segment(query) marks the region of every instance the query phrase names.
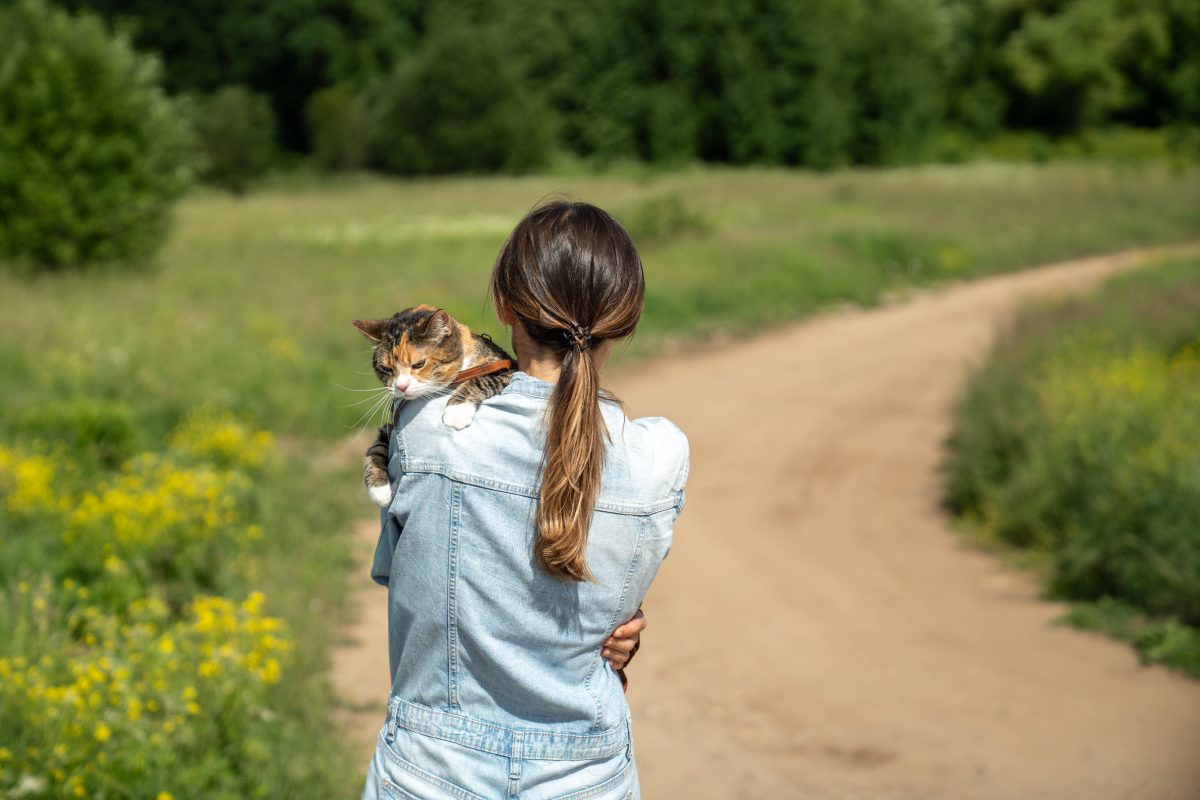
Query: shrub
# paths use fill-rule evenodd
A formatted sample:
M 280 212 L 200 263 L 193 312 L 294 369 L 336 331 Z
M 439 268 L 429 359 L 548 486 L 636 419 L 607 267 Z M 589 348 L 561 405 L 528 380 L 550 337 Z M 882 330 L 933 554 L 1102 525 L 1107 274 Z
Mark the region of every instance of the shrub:
M 43 455 L 0 446 L 0 552 L 0 730 L 6 732 L 0 750 L 0 796 L 34 797 L 240 798 L 272 796 L 294 765 L 280 763 L 275 743 L 287 738 L 296 721 L 282 714 L 276 685 L 290 676 L 294 645 L 286 623 L 264 613 L 264 594 L 242 588 L 262 539 L 260 526 L 248 522 L 249 470 L 263 462 L 270 439 L 224 415 L 204 412 L 188 416 L 171 437 L 170 456 L 143 453 L 96 487 L 74 492 L 80 472 Z
M 1200 626 L 1200 455 L 1188 443 L 1200 441 L 1200 418 L 1192 400 L 1200 391 L 1200 359 L 1191 353 L 1174 358 L 1144 350 L 1117 356 L 1102 344 L 1086 340 L 1062 349 L 1039 370 L 1034 389 L 1041 421 L 1028 457 L 998 494 L 993 523 L 1001 536 L 1027 538 L 1052 552 L 1052 587 L 1059 596 L 1086 601 L 1108 596 L 1119 597 L 1145 613 L 1173 617 Z
M 0 753 L 0 790 L 20 797 L 263 797 L 262 775 L 269 770 L 270 750 L 263 744 L 285 723 L 270 712 L 269 691 L 278 680 L 293 645 L 281 619 L 262 615 L 263 595 L 254 592 L 239 603 L 219 596 L 198 595 L 177 615 L 155 598 L 134 600 L 117 615 L 90 605 L 88 588 L 68 581 L 58 586 L 21 584 L 0 603 L 5 613 L 22 618 L 45 636 L 27 644 L 25 655 L 0 658 L 0 726 L 7 732 Z
M 0 52 L 0 257 L 26 260 L 44 268 L 104 261 L 143 261 L 156 252 L 166 234 L 170 204 L 184 190 L 189 176 L 185 128 L 172 101 L 160 90 L 157 61 L 134 51 L 123 34 L 111 34 L 97 18 L 86 13 L 73 17 L 38 0 L 23 0 L 0 12 L 0 30 L 4 30 L 4 45 Z
M 132 414 L 125 406 L 91 399 L 85 402 L 46 405 L 18 418 L 15 427 L 20 434 L 46 442 L 61 445 L 68 453 L 64 456 L 74 462 L 93 463 L 109 469 L 117 467 L 134 454 L 135 438 L 135 426 Z
M 705 233 L 710 227 L 710 223 L 703 215 L 691 207 L 679 192 L 670 192 L 641 202 L 618 215 L 633 239 L 640 244 L 650 243 L 673 239 L 688 233 Z
M 267 98 L 242 86 L 227 86 L 209 95 L 190 98 L 189 111 L 198 146 L 203 177 L 208 181 L 238 194 L 244 193 L 252 180 L 264 174 L 273 162 L 275 155 L 275 117 Z
M 1026 310 L 973 378 L 958 408 L 947 469 L 947 495 L 954 510 L 977 521 L 992 540 L 1038 553 L 1054 595 L 1093 605 L 1071 617 L 1078 624 L 1111 631 L 1136 644 L 1146 658 L 1200 671 L 1200 454 L 1194 446 L 1200 435 L 1200 323 L 1200 282 L 1195 261 L 1146 271 L 1112 282 L 1094 297 Z
M 952 275 L 966 267 L 965 256 L 958 250 L 948 245 L 937 248 L 927 235 L 905 231 L 878 229 L 853 228 L 831 232 L 828 237 L 831 244 L 857 261 L 864 263 L 881 278 L 885 285 L 896 283 L 904 284 L 934 280 Z
M 169 443 L 172 448 L 195 459 L 210 461 L 220 467 L 249 469 L 260 466 L 267 456 L 272 443 L 272 436 L 266 431 L 250 429 L 227 412 L 201 410 L 189 413 L 169 438 Z
M 525 171 L 545 162 L 552 138 L 550 113 L 543 103 L 527 91 L 519 73 L 494 33 L 453 26 L 430 33 L 418 49 L 371 92 L 372 160 L 378 167 L 391 172 L 410 174 L 462 171 Z
M 146 592 L 152 586 L 176 599 L 196 589 L 209 590 L 216 588 L 231 552 L 261 536 L 259 527 L 241 522 L 251 485 L 242 473 L 216 469 L 211 465 L 181 466 L 149 453 L 134 459 L 118 476 L 75 499 L 73 512 L 66 519 L 62 536 L 64 571 L 73 577 L 104 586 L 107 593 L 121 602 Z
M 58 494 L 55 487 L 56 468 L 49 458 L 39 455 L 29 455 L 0 446 L 0 495 L 3 499 L 0 507 L 11 516 L 19 518 L 43 514 L 60 514 L 68 508 L 67 499 Z
M 306 120 L 314 159 L 321 168 L 327 170 L 358 170 L 365 165 L 369 143 L 370 130 L 365 107 L 357 95 L 346 86 L 333 86 L 316 92 L 310 99 L 306 107 Z

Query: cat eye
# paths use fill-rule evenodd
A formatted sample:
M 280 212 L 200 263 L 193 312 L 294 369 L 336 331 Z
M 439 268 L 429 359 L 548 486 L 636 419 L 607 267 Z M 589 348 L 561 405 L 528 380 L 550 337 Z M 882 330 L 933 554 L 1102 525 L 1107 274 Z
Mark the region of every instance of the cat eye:
M 419 369 L 423 367 L 426 363 L 426 359 L 421 359 L 411 365 L 413 369 Z

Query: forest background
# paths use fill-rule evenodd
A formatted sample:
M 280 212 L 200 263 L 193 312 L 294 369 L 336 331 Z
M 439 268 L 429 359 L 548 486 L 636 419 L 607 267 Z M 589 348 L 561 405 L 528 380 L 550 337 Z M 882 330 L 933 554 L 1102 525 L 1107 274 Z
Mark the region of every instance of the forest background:
M 827 0 L 821 2 L 705 0 L 620 0 L 602 5 L 564 0 L 313 0 L 166 4 L 145 0 L 65 0 L 71 10 L 91 10 L 130 32 L 137 48 L 161 54 L 167 90 L 191 96 L 210 176 L 233 184 L 279 160 L 310 153 L 325 169 L 369 168 L 401 174 L 535 170 L 581 158 L 602 165 L 621 160 L 677 164 L 691 161 L 828 168 L 850 164 L 891 164 L 992 155 L 1043 158 L 1066 152 L 1127 156 L 1168 147 L 1195 153 L 1200 111 L 1200 6 L 1188 0 Z M 1163 131 L 1160 139 L 1138 136 L 1129 129 Z

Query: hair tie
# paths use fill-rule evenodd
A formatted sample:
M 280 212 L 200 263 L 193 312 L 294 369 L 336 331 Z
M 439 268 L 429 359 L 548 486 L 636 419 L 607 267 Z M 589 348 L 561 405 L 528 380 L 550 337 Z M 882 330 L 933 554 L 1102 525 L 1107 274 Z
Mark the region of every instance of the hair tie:
M 583 325 L 573 324 L 562 331 L 564 338 L 569 346 L 573 345 L 581 351 L 590 349 L 592 341 L 592 335 L 589 329 Z

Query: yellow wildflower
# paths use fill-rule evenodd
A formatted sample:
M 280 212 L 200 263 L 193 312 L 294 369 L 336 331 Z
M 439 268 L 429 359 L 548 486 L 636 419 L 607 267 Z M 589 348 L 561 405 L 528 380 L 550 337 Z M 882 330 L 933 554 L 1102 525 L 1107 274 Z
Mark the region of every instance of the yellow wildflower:
M 281 669 L 279 661 L 274 658 L 268 658 L 264 664 L 262 669 L 260 675 L 264 683 L 271 684 L 277 683 L 281 676 Z

